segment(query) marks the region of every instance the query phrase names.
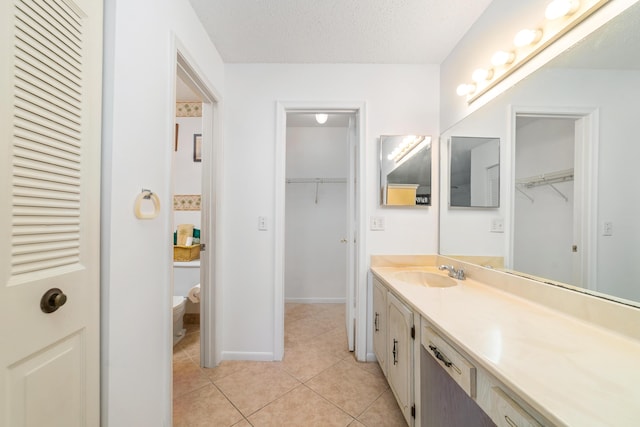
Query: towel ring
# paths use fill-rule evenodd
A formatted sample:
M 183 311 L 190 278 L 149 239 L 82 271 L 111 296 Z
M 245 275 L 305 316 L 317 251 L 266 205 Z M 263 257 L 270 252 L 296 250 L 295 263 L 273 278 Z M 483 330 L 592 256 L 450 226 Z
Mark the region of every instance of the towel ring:
M 135 216 L 139 219 L 152 219 L 157 217 L 159 213 L 160 209 L 160 201 L 157 195 L 150 190 L 142 189 L 142 192 L 137 196 L 135 201 L 134 210 Z M 142 206 L 143 200 L 151 200 L 153 204 L 154 209 L 150 212 L 142 212 Z

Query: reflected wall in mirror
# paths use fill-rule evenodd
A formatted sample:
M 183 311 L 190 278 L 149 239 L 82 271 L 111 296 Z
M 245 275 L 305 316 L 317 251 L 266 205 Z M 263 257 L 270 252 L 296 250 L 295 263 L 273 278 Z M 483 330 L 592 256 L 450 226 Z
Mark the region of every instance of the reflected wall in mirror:
M 451 136 L 449 143 L 450 165 L 450 181 L 449 205 L 453 207 L 485 207 L 494 208 L 499 207 L 499 185 L 500 171 L 499 138 L 473 137 L 467 137 Z
M 501 139 L 501 204 L 496 210 L 451 209 L 440 204 L 440 253 L 521 275 L 640 307 L 640 198 L 637 190 L 640 147 L 638 143 L 638 104 L 640 81 L 640 55 L 636 54 L 640 45 L 640 2 L 633 5 L 550 62 L 442 134 L 441 142 L 454 136 L 495 135 Z M 441 197 L 448 197 L 448 155 L 441 155 Z M 504 219 L 504 233 L 492 231 L 491 223 Z M 441 143 L 441 150 L 447 150 L 446 143 Z M 548 179 L 557 180 L 549 186 Z
M 398 206 L 427 206 L 431 204 L 431 137 L 422 135 L 382 135 L 380 139 L 380 195 L 381 205 Z

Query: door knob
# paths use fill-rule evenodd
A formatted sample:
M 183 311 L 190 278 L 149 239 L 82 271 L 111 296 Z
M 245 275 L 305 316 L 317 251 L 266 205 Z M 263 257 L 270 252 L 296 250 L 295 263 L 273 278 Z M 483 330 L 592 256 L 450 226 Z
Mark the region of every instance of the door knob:
M 67 302 L 67 296 L 58 288 L 51 288 L 42 296 L 40 305 L 41 309 L 44 313 L 51 313 L 57 310 Z
M 345 238 L 344 238 L 339 241 L 342 243 L 346 243 L 349 241 Z

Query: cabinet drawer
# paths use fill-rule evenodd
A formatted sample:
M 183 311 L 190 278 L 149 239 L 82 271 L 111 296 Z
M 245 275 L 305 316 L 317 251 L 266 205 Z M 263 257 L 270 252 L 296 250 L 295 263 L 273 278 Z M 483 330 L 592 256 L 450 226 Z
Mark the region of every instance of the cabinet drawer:
M 462 388 L 470 397 L 476 398 L 476 368 L 470 363 L 432 329 L 426 325 L 422 330 L 422 345 L 426 350 Z
M 494 419 L 498 427 L 540 427 L 541 425 L 529 414 L 498 387 L 493 387 L 492 389 L 493 411 L 495 416 Z

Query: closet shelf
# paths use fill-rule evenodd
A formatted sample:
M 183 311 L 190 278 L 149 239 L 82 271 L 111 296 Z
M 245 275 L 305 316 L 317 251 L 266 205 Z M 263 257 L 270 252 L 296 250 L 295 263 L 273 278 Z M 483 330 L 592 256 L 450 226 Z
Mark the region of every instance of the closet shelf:
M 559 190 L 554 184 L 571 181 L 574 179 L 574 170 L 572 167 L 571 169 L 563 170 L 555 172 L 547 173 L 525 178 L 516 179 L 516 190 L 523 194 L 526 197 L 533 203 L 534 199 L 523 190 L 545 185 L 547 185 L 560 195 L 568 203 L 568 197 Z

